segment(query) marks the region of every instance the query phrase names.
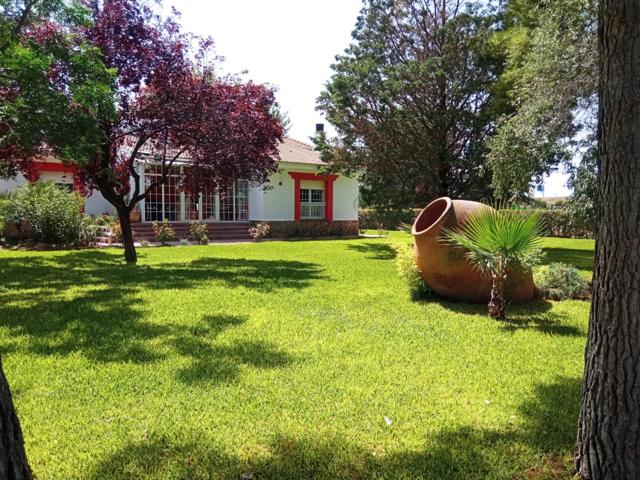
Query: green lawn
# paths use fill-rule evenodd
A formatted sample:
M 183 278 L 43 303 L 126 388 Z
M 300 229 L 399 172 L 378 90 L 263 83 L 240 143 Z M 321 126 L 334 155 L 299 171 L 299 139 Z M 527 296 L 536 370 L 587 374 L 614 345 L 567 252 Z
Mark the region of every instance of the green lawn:
M 568 466 L 576 430 L 583 352 L 589 308 L 587 301 L 538 302 L 512 310 L 512 322 L 499 324 L 483 315 L 486 307 L 443 302 L 411 303 L 396 275 L 389 243 L 410 238 L 397 233 L 389 239 L 293 242 L 142 249 L 138 266 L 122 265 L 119 251 L 21 252 L 0 251 L 0 348 L 22 423 L 32 466 L 38 479 L 235 479 L 251 471 L 254 478 L 449 479 L 569 478 Z M 593 242 L 549 239 L 545 243 L 549 260 L 573 262 L 586 274 L 591 270 Z

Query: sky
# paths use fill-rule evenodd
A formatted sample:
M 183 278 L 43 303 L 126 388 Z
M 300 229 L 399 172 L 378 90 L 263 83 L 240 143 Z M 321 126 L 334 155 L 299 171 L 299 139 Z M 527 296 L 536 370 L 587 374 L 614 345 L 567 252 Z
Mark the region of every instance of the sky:
M 331 75 L 330 65 L 334 62 L 335 56 L 343 52 L 350 42 L 352 31 L 362 4 L 360 0 L 165 0 L 165 6 L 173 5 L 182 13 L 181 22 L 184 30 L 200 35 L 214 37 L 217 54 L 226 57 L 220 68 L 225 73 L 240 73 L 245 70 L 249 71 L 242 78 L 259 83 L 268 83 L 278 88 L 277 97 L 283 111 L 287 112 L 292 123 L 288 136 L 304 141 L 314 134 L 316 123 L 326 123 L 319 112 L 315 111 L 316 99 Z
M 332 73 L 330 66 L 334 61 L 336 55 L 341 54 L 350 43 L 352 31 L 362 4 L 361 0 L 165 0 L 165 7 L 175 6 L 182 14 L 181 23 L 185 31 L 204 36 L 212 36 L 215 42 L 217 54 L 226 58 L 220 66 L 221 72 L 237 74 L 247 71 L 242 77 L 246 80 L 274 85 L 278 90 L 277 97 L 283 111 L 287 112 L 292 123 L 288 136 L 308 143 L 314 132 L 316 123 L 324 123 L 329 134 L 333 132 L 332 128 L 315 109 L 317 98 Z M 567 176 L 560 171 L 545 179 L 545 196 L 565 196 L 570 193 L 566 186 Z

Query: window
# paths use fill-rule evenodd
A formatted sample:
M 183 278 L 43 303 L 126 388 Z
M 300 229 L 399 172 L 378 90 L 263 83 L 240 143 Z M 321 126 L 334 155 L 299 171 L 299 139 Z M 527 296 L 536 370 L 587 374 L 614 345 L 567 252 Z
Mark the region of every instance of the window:
M 70 193 L 73 192 L 73 185 L 69 183 L 56 183 L 56 186 L 65 191 Z
M 249 185 L 248 181 L 244 180 L 237 180 L 231 190 L 225 194 L 220 196 L 220 221 L 248 221 L 248 207 Z
M 159 185 L 150 190 L 145 201 L 145 221 L 161 221 L 165 218 L 170 221 L 176 221 L 180 220 L 180 208 L 181 204 L 180 200 L 181 180 L 180 167 L 172 167 L 166 178 L 165 184 Z M 158 165 L 145 167 L 145 187 L 147 188 L 155 182 L 160 181 L 162 173 L 162 167 Z
M 325 209 L 324 190 L 316 189 L 302 188 L 300 191 L 301 218 L 312 219 L 322 219 L 325 215 Z

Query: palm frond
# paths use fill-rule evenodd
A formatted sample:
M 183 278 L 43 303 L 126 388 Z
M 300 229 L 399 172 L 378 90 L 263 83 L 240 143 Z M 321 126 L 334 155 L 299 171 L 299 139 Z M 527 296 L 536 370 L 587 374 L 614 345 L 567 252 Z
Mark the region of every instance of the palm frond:
M 525 215 L 505 209 L 498 210 L 486 207 L 470 217 L 462 227 L 456 230 L 443 230 L 443 240 L 451 244 L 464 248 L 468 259 L 478 268 L 484 271 L 494 271 L 497 265 L 516 265 L 526 266 L 540 249 L 542 227 L 539 218 L 536 214 Z

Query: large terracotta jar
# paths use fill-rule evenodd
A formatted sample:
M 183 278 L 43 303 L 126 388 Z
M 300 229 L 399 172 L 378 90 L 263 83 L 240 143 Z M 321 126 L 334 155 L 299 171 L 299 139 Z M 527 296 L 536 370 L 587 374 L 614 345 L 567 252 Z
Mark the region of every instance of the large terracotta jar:
M 466 259 L 464 250 L 444 242 L 442 238 L 443 229 L 454 229 L 464 224 L 469 217 L 483 208 L 492 208 L 481 203 L 461 200 L 453 200 L 447 197 L 442 197 L 429 204 L 417 217 L 412 228 L 415 244 L 416 262 L 420 270 L 422 278 L 433 291 L 446 298 L 474 302 L 488 302 L 491 290 L 491 277 L 480 272 Z M 516 271 L 509 273 L 506 291 L 507 300 L 514 302 L 523 302 L 531 300 L 534 295 L 534 286 L 531 272 Z

